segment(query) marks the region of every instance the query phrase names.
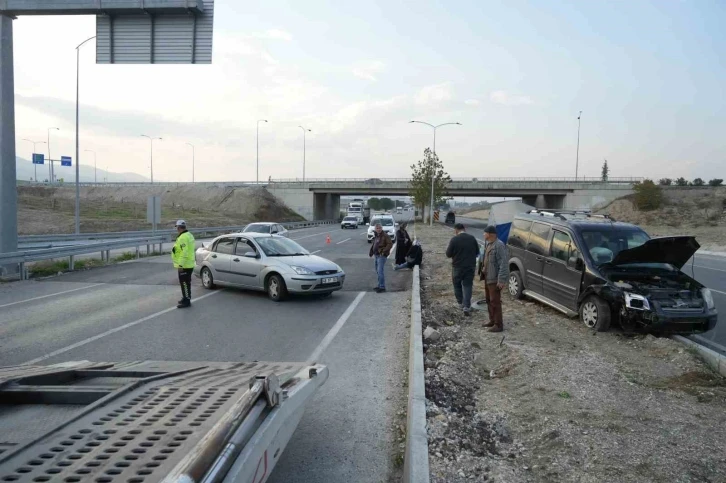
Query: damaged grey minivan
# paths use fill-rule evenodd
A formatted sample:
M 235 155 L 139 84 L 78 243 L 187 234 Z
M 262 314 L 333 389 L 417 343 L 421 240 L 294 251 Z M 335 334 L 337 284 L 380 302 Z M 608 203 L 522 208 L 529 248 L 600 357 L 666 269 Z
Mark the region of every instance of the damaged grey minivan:
M 650 238 L 647 233 L 635 225 L 616 222 L 606 216 L 591 214 L 587 212 L 533 210 L 514 217 L 507 242 L 510 253 L 510 274 L 508 289 L 512 296 L 519 299 L 527 297 L 537 300 L 574 317 L 578 315 L 585 325 L 597 331 L 606 331 L 614 321 L 626 329 L 644 329 L 652 332 L 685 334 L 700 333 L 713 329 L 717 322 L 717 313 L 711 290 L 680 270 L 700 247 L 693 236 Z

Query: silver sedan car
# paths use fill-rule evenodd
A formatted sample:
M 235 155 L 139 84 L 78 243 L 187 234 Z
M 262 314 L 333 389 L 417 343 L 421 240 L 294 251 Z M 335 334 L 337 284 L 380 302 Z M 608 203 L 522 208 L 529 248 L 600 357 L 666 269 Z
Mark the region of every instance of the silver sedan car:
M 203 286 L 208 289 L 213 289 L 217 285 L 223 285 L 267 292 L 269 298 L 275 301 L 284 300 L 288 294 L 318 294 L 326 296 L 343 288 L 345 273 L 338 265 L 324 258 L 312 255 L 295 241 L 276 235 L 250 233 L 225 234 L 196 250 L 194 273 L 201 278 Z

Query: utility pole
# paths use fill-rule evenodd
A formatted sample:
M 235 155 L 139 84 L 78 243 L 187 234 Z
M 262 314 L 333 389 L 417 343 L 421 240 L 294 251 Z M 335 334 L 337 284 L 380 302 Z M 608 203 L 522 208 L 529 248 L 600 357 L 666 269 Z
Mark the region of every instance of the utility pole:
M 304 140 L 303 147 L 303 176 L 302 178 L 303 182 L 305 181 L 306 173 L 305 174 L 306 166 L 306 132 L 311 132 L 311 130 L 303 127 L 304 126 L 297 126 L 300 127 L 303 131 L 303 142 Z
M 430 214 L 430 226 L 434 225 L 433 224 L 434 208 L 434 192 L 435 170 L 436 148 L 436 129 L 443 126 L 448 125 L 463 125 L 458 122 L 445 123 L 437 125 L 433 125 L 426 122 L 412 120 L 410 123 L 417 123 L 427 125 L 433 129 L 433 153 L 434 157 L 432 158 L 431 177 L 432 177 L 431 184 Z
M 259 184 L 259 122 L 263 122 L 267 123 L 269 121 L 262 119 L 264 120 L 259 120 L 257 121 L 256 142 L 256 184 Z
M 50 139 L 50 130 L 60 130 L 56 127 L 52 127 L 47 130 L 48 134 L 47 141 L 48 154 L 49 168 L 49 174 L 50 178 L 49 180 L 50 184 L 54 184 L 54 170 L 53 161 L 51 156 Z
M 75 172 L 76 176 L 75 187 L 75 233 L 80 235 L 80 180 L 79 182 L 80 170 L 79 137 L 79 96 L 80 74 L 80 47 L 96 37 L 92 36 L 84 41 L 76 47 L 77 55 L 77 74 L 76 97 L 76 110 L 75 157 Z
M 150 141 L 150 174 L 151 183 L 152 185 L 154 181 L 153 174 L 153 141 L 156 140 L 162 140 L 162 138 L 161 137 L 153 138 L 147 135 L 142 134 L 141 136 L 144 137 L 148 138 Z
M 576 167 L 575 180 L 576 182 L 578 178 L 579 160 L 579 149 L 580 131 L 581 117 L 582 111 L 580 111 L 577 118 L 578 122 L 577 141 L 576 162 Z

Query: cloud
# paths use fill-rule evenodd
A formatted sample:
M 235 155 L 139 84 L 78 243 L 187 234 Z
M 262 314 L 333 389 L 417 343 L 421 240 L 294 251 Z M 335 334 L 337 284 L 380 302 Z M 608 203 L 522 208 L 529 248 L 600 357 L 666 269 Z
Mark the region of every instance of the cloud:
M 507 91 L 503 90 L 499 90 L 491 92 L 490 96 L 490 100 L 495 103 L 500 104 L 507 106 L 530 105 L 534 103 L 534 102 L 531 98 L 527 96 L 511 95 Z
M 275 40 L 292 41 L 293 39 L 292 34 L 286 31 L 278 29 L 270 29 L 263 32 L 254 33 L 248 36 L 252 38 L 267 40 Z
M 473 106 L 476 107 L 480 105 L 480 101 L 476 99 L 468 99 L 464 101 L 465 104 L 469 106 Z
M 384 71 L 385 69 L 385 65 L 382 61 L 374 60 L 362 61 L 357 63 L 352 66 L 351 71 L 353 75 L 359 78 L 373 82 L 377 81 L 376 75 Z
M 452 99 L 451 86 L 449 82 L 440 84 L 423 87 L 414 97 L 414 103 L 421 105 L 426 105 L 444 102 Z

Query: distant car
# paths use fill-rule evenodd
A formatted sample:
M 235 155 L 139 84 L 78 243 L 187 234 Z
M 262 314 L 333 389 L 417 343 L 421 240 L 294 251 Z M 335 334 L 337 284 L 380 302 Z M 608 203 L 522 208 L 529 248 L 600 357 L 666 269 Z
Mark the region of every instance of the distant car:
M 208 289 L 212 289 L 217 285 L 235 287 L 266 292 L 272 301 L 282 301 L 290 294 L 316 294 L 327 296 L 343 288 L 345 274 L 341 267 L 329 260 L 311 254 L 296 242 L 282 236 L 248 232 L 220 236 L 196 250 L 194 274 L 201 278 L 203 286 Z
M 246 226 L 243 231 L 245 233 L 258 233 L 272 235 L 288 236 L 288 230 L 278 223 L 264 222 L 258 223 L 252 223 Z
M 341 229 L 343 229 L 352 228 L 357 229 L 359 224 L 358 222 L 359 220 L 357 216 L 347 216 L 342 220 L 341 225 Z
M 455 224 L 456 222 L 456 216 L 454 212 L 453 211 L 449 211 L 451 212 L 448 212 L 445 218 L 445 223 L 448 224 Z
M 383 229 L 390 237 L 391 241 L 395 243 L 396 239 L 396 228 L 399 224 L 395 222 L 393 216 L 387 214 L 385 215 L 378 215 L 373 217 L 370 224 L 368 224 L 369 228 L 368 227 L 367 237 L 368 243 L 372 243 L 375 235 L 375 227 L 377 224 L 381 224 Z

